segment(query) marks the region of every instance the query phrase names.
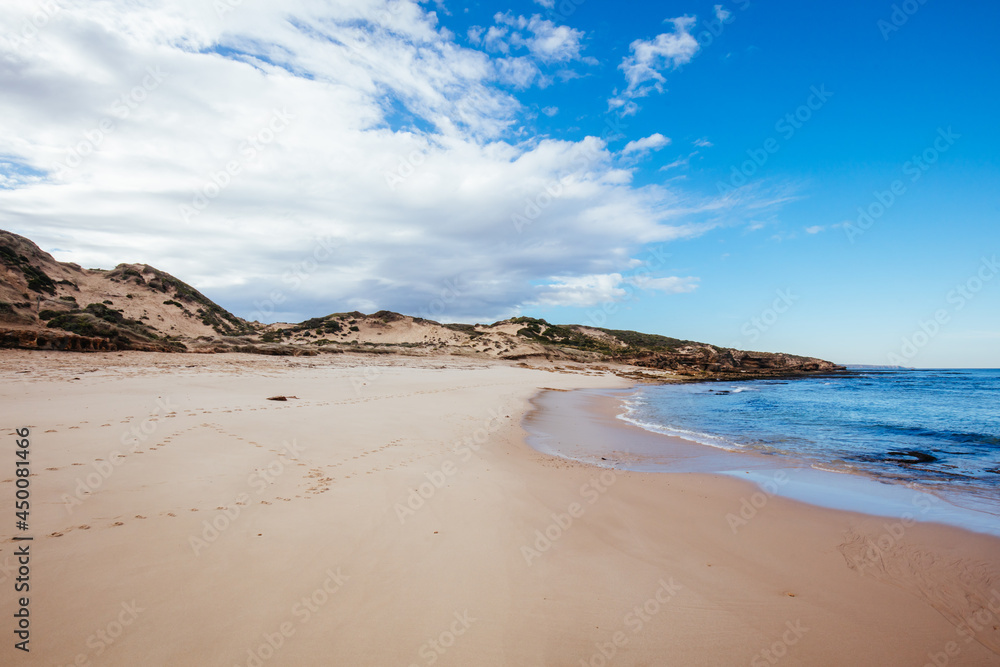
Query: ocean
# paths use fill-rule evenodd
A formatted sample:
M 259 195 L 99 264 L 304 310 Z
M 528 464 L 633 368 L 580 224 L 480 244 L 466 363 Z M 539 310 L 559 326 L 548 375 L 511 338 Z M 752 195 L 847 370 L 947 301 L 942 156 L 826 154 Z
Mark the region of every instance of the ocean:
M 624 412 L 618 417 L 654 433 L 673 435 L 723 450 L 744 451 L 797 460 L 817 469 L 861 475 L 889 483 L 906 485 L 946 497 L 953 503 L 1000 516 L 1000 370 L 882 370 L 854 372 L 843 377 L 815 377 L 795 379 L 643 386 L 624 394 Z

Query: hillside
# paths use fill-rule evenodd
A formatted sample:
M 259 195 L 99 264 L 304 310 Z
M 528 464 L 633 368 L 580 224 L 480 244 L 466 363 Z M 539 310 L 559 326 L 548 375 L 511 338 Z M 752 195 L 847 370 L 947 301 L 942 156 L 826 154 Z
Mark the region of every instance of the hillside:
M 654 376 L 672 375 L 726 377 L 750 377 L 838 371 L 840 367 L 819 359 L 782 354 L 740 351 L 658 335 L 573 325 L 553 325 L 544 320 L 522 317 L 489 324 L 446 324 L 385 311 L 367 315 L 359 312 L 337 313 L 299 323 L 264 324 L 242 320 L 189 285 L 171 275 L 144 264 L 120 264 L 113 270 L 85 269 L 75 264 L 59 262 L 26 238 L 0 230 L 0 347 L 88 351 L 139 350 L 218 353 L 235 351 L 290 355 L 354 352 L 377 354 L 434 355 L 443 354 L 515 361 L 532 359 L 583 364 L 611 363 L 640 368 Z
M 28 239 L 0 230 L 0 327 L 3 331 L 0 346 L 84 350 L 107 350 L 126 349 L 168 351 L 182 351 L 199 338 L 213 339 L 217 337 L 250 334 L 254 332 L 254 327 L 220 307 L 191 286 L 164 272 L 143 264 L 121 264 L 112 270 L 84 269 L 76 264 L 59 262 Z

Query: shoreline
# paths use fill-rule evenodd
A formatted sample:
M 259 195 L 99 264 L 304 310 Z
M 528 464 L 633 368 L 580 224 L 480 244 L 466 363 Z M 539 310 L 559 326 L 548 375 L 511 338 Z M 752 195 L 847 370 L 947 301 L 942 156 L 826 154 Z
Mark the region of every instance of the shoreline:
M 564 396 L 545 398 L 538 396 L 533 402 L 536 412 L 527 416 L 531 446 L 548 454 L 597 465 L 605 443 L 613 441 L 619 434 L 632 444 L 628 452 L 620 452 L 608 465 L 615 463 L 630 470 L 657 473 L 711 473 L 745 479 L 757 484 L 769 496 L 778 495 L 815 506 L 876 516 L 944 524 L 1000 538 L 1000 516 L 962 504 L 963 499 L 972 504 L 974 499 L 889 481 L 857 471 L 832 470 L 821 467 L 822 463 L 783 454 L 769 455 L 758 452 L 726 449 L 647 429 L 621 416 L 627 411 L 622 394 L 638 389 L 637 385 L 629 390 L 578 390 L 579 399 Z M 571 456 L 572 448 L 562 444 L 568 439 L 587 444 L 575 446 L 576 456 Z M 586 423 L 586 429 L 569 425 Z M 564 435 L 545 432 L 546 428 Z
M 922 665 L 951 647 L 966 664 L 990 664 L 1000 651 L 1000 549 L 995 538 L 935 524 L 900 526 L 869 516 L 820 508 L 773 496 L 741 526 L 727 522 L 759 493 L 751 481 L 712 474 L 659 475 L 603 469 L 539 453 L 528 444 L 522 422 L 540 389 L 624 389 L 632 384 L 608 373 L 436 359 L 217 357 L 146 353 L 85 355 L 0 353 L 0 397 L 33 432 L 33 566 L 45 577 L 32 582 L 32 663 L 86 665 L 429 665 L 547 665 L 752 664 L 782 653 L 782 664 Z M 68 509 L 64 500 L 93 472 L 112 469 Z M 0 564 L 13 554 L 9 532 L 2 532 Z M 12 596 L 0 596 L 0 616 L 13 618 Z M 1 475 L 0 497 L 11 497 L 12 481 Z M 124 603 L 138 615 L 119 623 Z

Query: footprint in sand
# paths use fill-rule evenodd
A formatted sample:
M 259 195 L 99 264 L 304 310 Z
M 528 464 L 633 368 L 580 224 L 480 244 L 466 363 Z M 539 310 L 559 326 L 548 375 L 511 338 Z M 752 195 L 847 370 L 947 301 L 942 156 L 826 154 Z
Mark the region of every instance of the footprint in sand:
M 63 536 L 63 533 L 58 532 L 54 532 L 50 534 L 50 537 L 59 537 Z
M 61 468 L 55 467 L 50 467 L 45 469 L 48 471 L 56 471 L 60 469 Z
M 83 525 L 78 526 L 78 529 L 83 530 L 89 530 L 90 528 L 90 526 L 85 524 Z
M 58 431 L 54 429 L 48 429 L 50 430 L 46 430 L 45 433 L 54 433 Z
M 172 517 L 176 517 L 176 514 L 172 513 L 173 512 L 169 512 L 165 515 Z
M 145 519 L 148 517 L 141 515 L 135 515 L 135 518 L 138 519 Z
M 115 527 L 124 525 L 124 523 L 119 521 L 120 522 L 116 522 L 113 524 L 111 525 L 115 526 Z

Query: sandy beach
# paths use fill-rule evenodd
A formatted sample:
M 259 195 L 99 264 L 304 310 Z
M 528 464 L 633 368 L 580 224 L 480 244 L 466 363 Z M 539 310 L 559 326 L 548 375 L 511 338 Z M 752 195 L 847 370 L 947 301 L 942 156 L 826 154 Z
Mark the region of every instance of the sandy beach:
M 32 665 L 478 665 L 1000 665 L 1000 540 L 936 524 L 908 524 L 771 497 L 736 531 L 726 519 L 761 492 L 754 484 L 721 475 L 640 473 L 592 467 L 538 453 L 526 444 L 522 420 L 540 389 L 625 388 L 630 383 L 605 371 L 435 357 L 324 355 L 309 358 L 143 353 L 57 353 L 5 351 L 0 356 L 6 461 L 0 479 L 0 498 L 13 515 L 16 428 L 31 429 L 30 654 L 14 650 L 15 597 L 1 595 L 5 642 L 0 663 Z M 12 516 L 3 523 L 0 580 L 9 593 L 17 573 Z

